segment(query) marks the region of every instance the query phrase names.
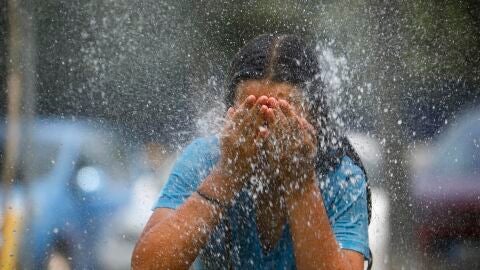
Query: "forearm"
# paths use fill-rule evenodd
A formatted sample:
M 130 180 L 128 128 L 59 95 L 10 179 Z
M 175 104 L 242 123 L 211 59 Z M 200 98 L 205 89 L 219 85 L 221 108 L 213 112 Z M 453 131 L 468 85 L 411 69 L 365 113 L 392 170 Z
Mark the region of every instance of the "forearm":
M 353 269 L 352 265 L 339 246 L 336 240 L 325 209 L 320 191 L 313 178 L 305 187 L 304 191 L 291 192 L 287 197 L 288 218 L 291 229 L 297 268 L 300 269 Z
M 132 263 L 133 269 L 187 269 L 193 262 L 197 256 L 200 250 L 206 243 L 211 232 L 220 221 L 221 213 L 226 209 L 213 204 L 194 193 L 175 212 L 157 224 L 154 225 L 143 234 L 135 249 Z M 204 182 L 212 181 L 219 175 L 211 175 Z

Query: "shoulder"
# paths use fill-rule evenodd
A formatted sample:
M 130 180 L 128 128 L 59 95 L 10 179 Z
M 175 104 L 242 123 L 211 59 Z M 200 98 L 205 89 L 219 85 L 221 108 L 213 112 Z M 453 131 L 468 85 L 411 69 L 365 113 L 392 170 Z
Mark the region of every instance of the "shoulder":
M 356 188 L 361 188 L 366 185 L 366 176 L 362 168 L 353 161 L 350 157 L 346 155 L 342 159 L 339 165 L 335 171 L 334 170 L 334 174 L 338 180 L 342 180 L 339 183 L 345 185 L 344 181 L 350 184 L 345 187 Z
M 166 181 L 175 183 L 182 182 L 190 184 L 198 182 L 206 176 L 214 165 L 217 163 L 219 156 L 219 152 L 218 139 L 215 137 L 208 137 L 204 138 L 199 138 L 195 139 L 187 146 L 184 149 L 176 161 L 173 167 L 168 180 Z
M 219 147 L 218 137 L 214 136 L 209 136 L 211 137 L 200 137 L 195 139 L 188 145 L 185 148 L 182 155 L 213 155 L 216 153 L 218 153 Z
M 329 174 L 330 182 L 331 180 L 330 188 L 332 192 L 327 194 L 324 200 L 329 202 L 325 204 L 329 219 L 331 225 L 337 240 L 341 248 L 353 250 L 362 253 L 367 260 L 371 258 L 368 242 L 368 220 L 367 189 L 366 177 L 363 169 L 359 166 L 348 156 L 344 156 L 334 171 Z
M 214 137 L 210 137 L 206 138 L 198 138 L 192 141 L 189 145 L 185 147 L 172 169 L 166 182 L 162 188 L 159 198 L 154 208 L 170 208 L 175 209 L 185 201 L 197 188 L 203 179 L 207 176 L 218 160 L 219 154 L 218 140 Z
M 219 149 L 218 138 L 214 136 L 210 137 L 203 137 L 194 139 L 190 144 L 185 147 L 178 159 L 177 162 L 185 166 L 194 168 L 202 165 L 206 165 L 217 160 L 219 153 Z
M 333 171 L 331 171 L 325 176 L 320 179 L 319 178 L 320 186 L 326 207 L 330 217 L 335 212 L 350 205 L 358 200 L 366 197 L 366 177 L 364 172 L 349 156 L 344 156 L 340 162 Z
M 344 190 L 347 189 L 353 189 L 360 188 L 366 186 L 366 177 L 364 172 L 362 168 L 356 164 L 354 162 L 350 157 L 344 156 L 336 167 L 326 175 L 320 179 L 320 185 L 322 189 L 329 187 L 333 187 Z

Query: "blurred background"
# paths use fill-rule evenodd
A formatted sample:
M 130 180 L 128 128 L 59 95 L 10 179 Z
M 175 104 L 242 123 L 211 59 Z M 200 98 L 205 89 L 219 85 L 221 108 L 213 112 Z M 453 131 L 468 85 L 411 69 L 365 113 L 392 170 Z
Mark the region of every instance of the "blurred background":
M 190 140 L 216 131 L 223 111 L 223 78 L 233 54 L 249 39 L 266 32 L 294 33 L 303 36 L 317 51 L 335 119 L 348 135 L 364 161 L 373 191 L 373 217 L 369 229 L 375 269 L 478 269 L 480 252 L 480 2 L 475 0 L 403 1 L 352 0 L 348 1 L 258 1 L 206 0 L 199 1 L 147 0 L 132 1 L 122 0 L 69 1 L 64 0 L 1 0 L 0 5 L 0 202 L 0 269 L 129 269 L 131 252 L 151 212 L 151 208 L 176 156 Z

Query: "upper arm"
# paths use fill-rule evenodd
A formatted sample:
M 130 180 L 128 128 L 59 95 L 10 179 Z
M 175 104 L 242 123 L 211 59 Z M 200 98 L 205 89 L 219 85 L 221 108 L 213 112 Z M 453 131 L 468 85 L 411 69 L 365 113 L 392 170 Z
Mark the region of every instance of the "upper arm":
M 364 269 L 364 255 L 356 251 L 344 249 L 343 252 L 344 256 L 349 260 L 351 267 L 351 269 L 357 269 L 359 270 Z
M 165 184 L 160 192 L 159 198 L 154 206 L 155 209 L 166 208 L 175 209 L 185 201 L 197 188 L 203 180 L 210 172 L 218 158 L 218 146 L 215 140 L 203 138 L 194 140 L 190 145 L 188 145 L 185 149 L 175 163 L 169 176 Z
M 147 232 L 155 225 L 160 223 L 164 220 L 169 216 L 174 213 L 175 210 L 167 208 L 158 208 L 154 210 L 147 223 L 142 233 L 142 236 Z
M 343 162 L 335 182 L 337 187 L 333 200 L 328 210 L 331 224 L 337 241 L 339 245 L 345 252 L 351 251 L 347 253 L 352 255 L 354 259 L 359 253 L 362 258 L 362 268 L 364 259 L 370 260 L 371 256 L 368 241 L 368 214 L 366 184 L 366 178 L 364 172 L 349 159 L 345 162 Z
M 184 202 L 196 189 L 199 184 L 208 174 L 216 158 L 214 154 L 216 150 L 216 146 L 215 141 L 202 138 L 195 140 L 186 147 L 175 163 L 164 186 L 163 186 L 159 196 L 153 208 L 153 212 L 144 228 L 141 237 L 154 226 L 160 223 L 169 216 L 174 213 L 176 208 Z

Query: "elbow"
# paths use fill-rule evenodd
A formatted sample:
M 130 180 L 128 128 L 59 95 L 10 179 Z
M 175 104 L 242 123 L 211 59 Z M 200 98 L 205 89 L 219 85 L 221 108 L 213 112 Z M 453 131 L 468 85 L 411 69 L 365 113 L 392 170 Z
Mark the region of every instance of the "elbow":
M 161 252 L 156 252 L 154 248 L 150 247 L 149 243 L 145 242 L 142 238 L 137 243 L 133 252 L 131 260 L 131 269 L 135 270 L 154 269 L 169 269 L 169 267 L 164 265 L 166 261 Z
M 152 256 L 148 256 L 147 253 L 148 253 L 146 247 L 141 243 L 141 239 L 136 245 L 133 252 L 131 260 L 131 269 L 135 270 L 144 269 L 152 269 L 153 267 L 152 262 L 150 262 Z
M 165 245 L 153 245 L 145 239 L 140 239 L 134 249 L 131 260 L 131 269 L 135 270 L 154 269 L 179 269 L 174 258 L 175 257 L 169 250 Z

